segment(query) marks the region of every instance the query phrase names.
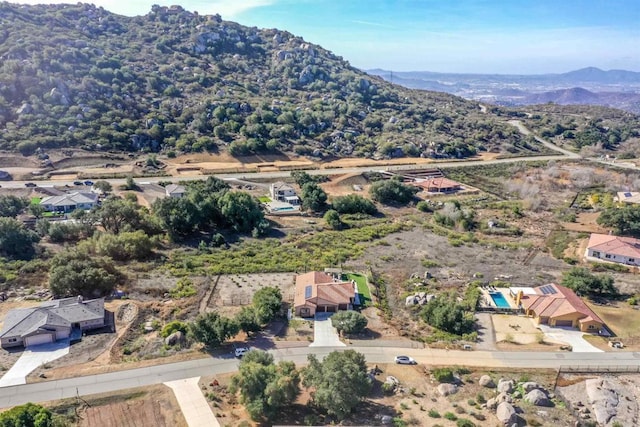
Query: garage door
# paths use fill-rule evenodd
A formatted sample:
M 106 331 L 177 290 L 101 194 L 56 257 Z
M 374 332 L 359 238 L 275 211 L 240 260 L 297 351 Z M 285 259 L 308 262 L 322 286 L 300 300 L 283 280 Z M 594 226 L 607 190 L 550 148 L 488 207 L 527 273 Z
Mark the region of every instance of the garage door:
M 43 335 L 39 335 L 28 337 L 25 340 L 25 347 L 32 346 L 40 344 L 49 343 L 53 341 L 52 339 L 52 335 L 50 334 L 41 334 Z
M 555 326 L 560 327 L 571 327 L 573 326 L 573 322 L 570 320 L 556 320 L 555 325 Z

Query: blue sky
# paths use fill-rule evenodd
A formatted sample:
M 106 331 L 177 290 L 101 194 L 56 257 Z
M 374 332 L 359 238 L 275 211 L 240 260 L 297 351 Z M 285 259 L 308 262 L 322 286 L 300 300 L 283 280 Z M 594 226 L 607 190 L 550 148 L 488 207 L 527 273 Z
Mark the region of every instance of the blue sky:
M 640 71 L 640 0 L 182 0 L 157 1 L 134 0 L 96 0 L 95 4 L 113 12 L 128 15 L 146 14 L 153 4 L 169 5 L 179 3 L 186 9 L 204 14 L 220 13 L 224 19 L 236 21 L 244 25 L 286 30 L 341 55 L 353 65 L 362 69 L 381 68 L 399 71 L 419 70 L 473 73 L 526 73 L 564 72 L 588 66 L 594 66 L 605 69 L 624 69 Z M 21 3 L 39 3 L 33 0 L 22 0 Z

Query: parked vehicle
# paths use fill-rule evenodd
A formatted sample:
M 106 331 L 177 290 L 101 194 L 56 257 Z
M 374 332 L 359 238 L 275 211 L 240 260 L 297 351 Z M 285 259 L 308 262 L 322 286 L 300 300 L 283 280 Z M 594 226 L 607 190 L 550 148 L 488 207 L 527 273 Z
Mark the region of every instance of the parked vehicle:
M 73 184 L 77 186 L 79 186 L 83 185 L 83 182 L 81 181 L 74 181 Z
M 38 187 L 37 186 L 36 184 L 31 182 L 27 182 L 26 184 L 25 182 L 25 186 L 30 188 L 34 187 Z
M 408 356 L 396 356 L 394 360 L 396 364 L 401 364 L 414 365 L 418 363 L 412 358 Z
M 89 186 L 93 186 L 94 182 L 93 184 L 93 181 L 89 180 L 85 180 L 87 181 L 84 181 L 84 185 Z
M 243 358 L 241 357 L 250 350 L 248 347 L 236 347 L 234 353 L 235 353 L 235 357 L 239 358 Z

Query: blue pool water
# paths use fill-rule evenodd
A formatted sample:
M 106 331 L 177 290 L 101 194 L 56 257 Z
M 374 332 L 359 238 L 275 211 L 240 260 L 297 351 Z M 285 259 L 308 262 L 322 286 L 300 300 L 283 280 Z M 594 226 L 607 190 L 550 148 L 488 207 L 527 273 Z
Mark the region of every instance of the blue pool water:
M 493 293 L 489 293 L 494 302 L 498 308 L 511 308 L 510 304 L 508 302 L 504 296 L 501 292 L 497 292 Z

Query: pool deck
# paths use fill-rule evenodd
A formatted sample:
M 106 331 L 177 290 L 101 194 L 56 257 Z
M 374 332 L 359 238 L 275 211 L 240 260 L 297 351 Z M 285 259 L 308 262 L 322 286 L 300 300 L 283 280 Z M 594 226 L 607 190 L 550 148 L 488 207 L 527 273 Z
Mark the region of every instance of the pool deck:
M 511 297 L 509 293 L 508 289 L 502 288 L 497 288 L 489 286 L 480 287 L 481 292 L 480 303 L 479 302 L 480 307 L 488 307 L 500 309 L 506 309 L 506 307 L 498 307 L 491 296 L 491 294 L 497 292 L 501 293 L 509 305 L 509 309 L 517 309 L 515 302 Z

